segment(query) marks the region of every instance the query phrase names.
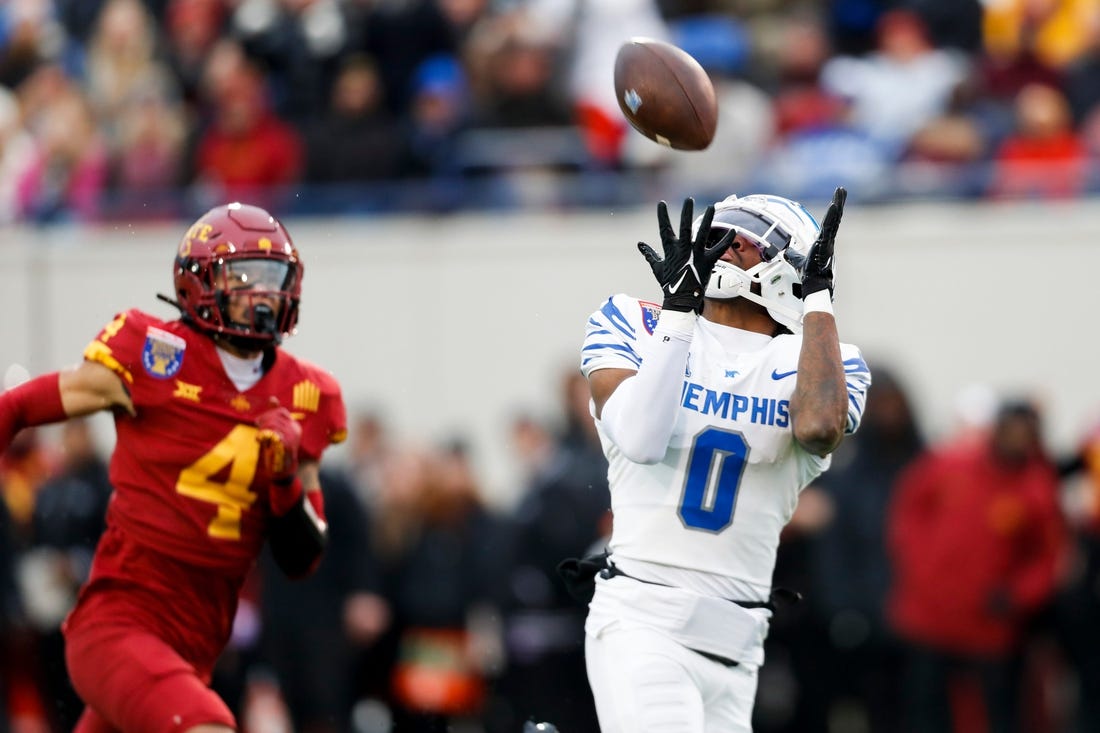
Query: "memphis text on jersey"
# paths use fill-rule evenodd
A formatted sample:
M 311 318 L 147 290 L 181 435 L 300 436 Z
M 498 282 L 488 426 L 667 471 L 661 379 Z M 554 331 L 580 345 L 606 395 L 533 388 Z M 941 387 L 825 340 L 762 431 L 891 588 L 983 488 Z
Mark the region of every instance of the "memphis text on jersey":
M 709 389 L 700 384 L 689 381 L 684 381 L 680 401 L 682 407 L 706 415 L 712 415 L 729 420 L 785 428 L 789 426 L 789 400 L 745 395 Z

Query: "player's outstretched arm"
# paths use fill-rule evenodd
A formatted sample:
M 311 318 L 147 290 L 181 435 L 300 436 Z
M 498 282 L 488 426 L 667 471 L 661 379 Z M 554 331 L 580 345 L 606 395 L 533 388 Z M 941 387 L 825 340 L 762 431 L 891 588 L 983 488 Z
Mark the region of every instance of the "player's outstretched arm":
M 104 365 L 94 362 L 84 361 L 77 368 L 42 375 L 0 394 L 0 450 L 5 449 L 17 433 L 24 428 L 54 423 L 108 409 L 122 408 L 133 414 L 133 404 L 119 377 Z
M 660 461 L 665 455 L 674 425 L 689 348 L 698 314 L 702 309 L 706 286 L 715 263 L 733 240 L 734 231 L 728 231 L 718 243 L 708 246 L 714 206 L 708 207 L 693 238 L 693 202 L 690 198 L 684 201 L 678 235 L 671 223 L 665 201 L 658 204 L 658 220 L 663 252 L 661 257 L 650 245 L 640 242 L 638 248 L 650 267 L 664 294 L 661 313 L 653 333 L 653 340 L 637 373 L 622 369 L 598 370 L 589 375 L 590 387 L 597 413 L 605 432 L 626 457 L 637 463 L 650 464 Z
M 798 366 L 798 380 L 791 402 L 792 426 L 795 438 L 804 449 L 819 456 L 827 455 L 835 449 L 843 437 L 847 418 L 848 396 L 838 334 L 831 303 L 834 284 L 833 265 L 835 239 L 843 212 L 846 190 L 838 187 L 822 223 L 821 231 L 808 256 L 803 278 L 804 317 L 802 343 Z
M 663 292 L 662 314 L 670 312 L 702 313 L 706 287 L 715 264 L 729 247 L 736 233 L 730 228 L 715 245 L 708 246 L 710 230 L 715 210 L 713 205 L 706 208 L 694 241 L 692 237 L 694 201 L 688 197 L 682 207 L 679 235 L 673 230 L 665 201 L 658 203 L 658 222 L 664 256 L 659 256 L 652 247 L 642 241 L 638 243 L 639 250 L 649 265 Z
M 67 417 L 78 417 L 109 409 L 122 408 L 132 415 L 135 414 L 135 408 L 122 380 L 114 371 L 100 363 L 91 361 L 84 361 L 77 368 L 60 372 L 59 385 L 64 407 Z

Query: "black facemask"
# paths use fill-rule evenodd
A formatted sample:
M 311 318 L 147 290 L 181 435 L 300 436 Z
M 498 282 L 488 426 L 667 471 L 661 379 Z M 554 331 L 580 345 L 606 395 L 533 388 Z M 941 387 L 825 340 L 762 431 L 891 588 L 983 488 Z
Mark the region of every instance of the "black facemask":
M 278 323 L 275 311 L 268 304 L 257 304 L 252 310 L 253 331 L 262 334 L 268 334 L 278 339 Z
M 248 351 L 258 351 L 281 344 L 283 334 L 279 328 L 278 317 L 275 310 L 267 303 L 257 303 L 251 307 L 251 315 L 250 322 L 241 323 L 231 320 L 228 315 L 228 293 L 218 292 L 217 298 L 224 323 L 236 329 L 251 331 L 255 336 L 223 333 L 218 335 L 221 340 Z

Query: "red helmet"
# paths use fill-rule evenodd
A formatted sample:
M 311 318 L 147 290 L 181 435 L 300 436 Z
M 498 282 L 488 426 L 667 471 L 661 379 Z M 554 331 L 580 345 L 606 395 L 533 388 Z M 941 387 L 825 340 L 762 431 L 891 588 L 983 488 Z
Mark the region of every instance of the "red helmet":
M 247 350 L 259 350 L 281 343 L 283 337 L 295 331 L 304 268 L 292 240 L 282 224 L 263 209 L 240 202 L 214 207 L 191 225 L 180 242 L 173 272 L 176 295 L 184 319 L 199 329 Z M 238 309 L 236 321 L 230 315 L 230 293 L 235 301 L 245 297 L 247 307 Z

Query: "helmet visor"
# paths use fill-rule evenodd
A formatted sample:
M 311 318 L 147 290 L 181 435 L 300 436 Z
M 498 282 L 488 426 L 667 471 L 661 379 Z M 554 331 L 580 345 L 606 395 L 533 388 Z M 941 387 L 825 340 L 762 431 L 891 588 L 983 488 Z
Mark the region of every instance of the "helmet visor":
M 760 249 L 765 261 L 770 261 L 790 245 L 793 236 L 778 222 L 763 214 L 745 209 L 730 208 L 717 211 L 713 220 L 708 244 L 714 244 L 724 235 L 727 230 L 732 229 L 754 241 Z
M 270 259 L 236 259 L 218 263 L 215 267 L 215 276 L 227 292 L 247 291 L 252 292 L 271 292 L 288 291 L 293 288 L 295 272 L 287 261 Z

